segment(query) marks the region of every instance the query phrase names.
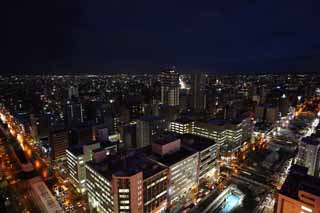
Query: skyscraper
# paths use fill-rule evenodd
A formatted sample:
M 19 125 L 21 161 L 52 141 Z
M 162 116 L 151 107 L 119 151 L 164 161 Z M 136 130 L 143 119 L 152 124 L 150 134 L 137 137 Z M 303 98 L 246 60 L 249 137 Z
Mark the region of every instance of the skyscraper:
M 179 104 L 179 86 L 180 88 L 179 81 L 179 74 L 174 70 L 173 69 L 164 71 L 160 74 L 161 88 L 161 100 L 162 104 L 170 106 L 178 106 Z
M 192 109 L 196 111 L 201 111 L 205 109 L 206 105 L 205 85 L 205 80 L 204 75 L 200 74 L 193 74 L 191 78 L 191 109 Z
M 84 122 L 83 113 L 83 108 L 81 103 L 77 100 L 72 100 L 67 102 L 65 106 L 65 110 L 64 117 L 66 126 L 76 126 Z

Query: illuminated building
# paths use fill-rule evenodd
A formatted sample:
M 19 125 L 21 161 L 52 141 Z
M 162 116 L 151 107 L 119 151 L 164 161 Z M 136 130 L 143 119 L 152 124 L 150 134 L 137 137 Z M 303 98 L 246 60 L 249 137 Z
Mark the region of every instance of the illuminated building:
M 82 145 L 84 146 L 71 147 L 66 150 L 67 156 L 67 165 L 69 178 L 71 179 L 71 183 L 81 192 L 85 191 L 86 174 L 85 167 L 85 163 L 92 160 L 96 157 L 100 157 L 94 155 L 98 155 L 97 154 L 108 155 L 113 152 L 117 152 L 117 146 L 116 144 L 106 143 L 90 143 L 92 144 Z M 101 154 L 100 153 L 102 150 Z
M 169 182 L 168 199 L 168 203 L 172 209 L 178 202 L 183 201 L 191 190 L 197 187 L 198 183 L 198 162 L 199 156 L 198 152 L 181 147 L 181 140 L 174 135 L 168 135 L 164 137 L 153 142 L 152 147 L 152 153 L 147 157 L 166 166 L 169 170 Z
M 41 212 L 50 212 L 60 213 L 64 212 L 63 210 L 43 180 L 38 176 L 28 180 L 29 193 L 31 196 L 33 202 L 40 208 Z
M 190 120 L 184 119 L 177 119 L 177 120 L 170 122 L 169 129 L 171 132 L 175 132 L 181 134 L 191 134 L 193 131 L 194 122 Z
M 191 79 L 191 108 L 196 111 L 201 111 L 205 109 L 206 107 L 206 103 L 205 84 L 205 80 L 204 75 L 198 74 L 192 74 Z
M 309 137 L 303 138 L 299 144 L 299 148 L 298 153 L 296 160 L 296 164 L 307 167 L 308 169 L 308 174 L 314 176 L 319 176 L 320 174 L 320 143 L 318 139 L 311 136 L 312 137 Z
M 179 82 L 179 74 L 174 70 L 169 70 L 161 72 L 160 76 L 161 88 L 161 100 L 162 104 L 170 106 L 178 106 L 179 104 L 179 92 L 180 87 Z
M 86 164 L 87 178 L 87 182 L 88 198 L 92 208 L 94 208 L 99 212 L 114 212 L 118 213 L 141 212 L 163 212 L 167 207 L 167 192 L 168 186 L 167 177 L 168 173 L 166 168 L 160 164 L 143 157 L 144 154 L 132 152 L 124 155 L 120 154 L 108 157 L 100 161 L 91 161 Z
M 150 145 L 154 138 L 154 137 L 167 129 L 167 125 L 165 119 L 161 117 L 155 116 L 144 116 L 142 119 L 137 121 L 136 130 L 136 134 L 137 140 L 136 138 L 137 147 L 140 148 Z
M 211 120 L 208 122 L 195 122 L 193 130 L 193 134 L 212 139 L 216 142 L 223 152 L 225 151 L 230 152 L 235 152 L 239 150 L 241 146 L 242 138 L 243 131 L 241 122 L 228 122 L 224 120 Z
M 292 165 L 291 169 L 287 178 L 281 188 L 279 192 L 276 204 L 276 213 L 316 213 L 320 212 L 320 179 L 316 177 L 307 175 L 308 169 L 304 167 L 296 165 Z
M 199 163 L 198 167 L 199 171 L 199 181 L 206 178 L 207 177 L 211 177 L 215 174 L 213 173 L 218 170 L 218 164 L 216 160 L 218 154 L 217 145 L 213 140 L 206 138 L 190 134 L 184 134 L 186 135 L 181 135 L 182 145 L 184 148 L 199 152 Z
M 68 135 L 68 131 L 64 129 L 55 129 L 49 133 L 48 141 L 51 147 L 51 156 L 52 160 L 56 161 L 59 160 L 64 160 L 66 157 L 66 149 L 68 148 L 69 144 Z

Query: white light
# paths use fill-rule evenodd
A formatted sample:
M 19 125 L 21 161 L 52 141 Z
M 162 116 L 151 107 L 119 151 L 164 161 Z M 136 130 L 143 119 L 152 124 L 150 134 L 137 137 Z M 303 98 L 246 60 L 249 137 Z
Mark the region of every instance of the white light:
M 312 209 L 309 208 L 304 206 L 301 206 L 301 209 L 308 212 L 313 212 Z

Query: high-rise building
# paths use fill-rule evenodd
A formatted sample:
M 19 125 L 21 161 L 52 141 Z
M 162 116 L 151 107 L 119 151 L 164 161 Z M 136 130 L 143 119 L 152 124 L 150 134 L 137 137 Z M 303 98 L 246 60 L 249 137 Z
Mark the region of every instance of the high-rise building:
M 179 74 L 174 70 L 166 70 L 168 71 L 164 71 L 160 74 L 161 90 L 161 100 L 162 104 L 170 106 L 178 106 L 179 104 L 179 91 L 180 87 L 179 82 Z
M 202 111 L 205 109 L 206 105 L 205 83 L 205 80 L 204 75 L 200 74 L 193 74 L 191 77 L 191 109 L 195 110 L 196 111 Z
M 177 119 L 177 120 L 170 122 L 169 129 L 171 132 L 175 132 L 181 134 L 191 134 L 193 133 L 194 121 L 187 119 Z
M 73 85 L 69 87 L 68 90 L 68 98 L 70 99 L 74 98 L 78 98 L 79 96 L 79 94 L 78 87 Z
M 48 141 L 51 147 L 51 156 L 52 160 L 56 161 L 58 160 L 62 160 L 66 158 L 66 149 L 67 149 L 69 144 L 68 135 L 68 131 L 64 129 L 54 129 L 56 130 L 52 130 L 49 134 Z
M 299 149 L 298 154 L 296 160 L 296 164 L 303 166 L 308 168 L 308 174 L 310 175 L 319 177 L 320 175 L 320 143 L 319 139 L 311 136 L 309 137 L 303 138 L 299 144 Z
M 95 153 L 102 151 L 104 151 L 103 155 L 108 155 L 117 151 L 117 144 L 109 143 L 104 143 L 93 143 L 80 146 L 69 147 L 66 151 L 67 157 L 67 162 L 68 174 L 71 181 L 71 182 L 79 192 L 84 192 L 86 188 L 86 176 L 85 163 L 94 159 L 95 157 Z
M 290 170 L 289 174 L 281 188 L 279 192 L 276 204 L 276 213 L 313 213 L 320 212 L 320 178 L 315 177 L 307 175 L 308 169 L 304 167 L 296 165 L 293 165 Z
M 206 138 L 190 134 L 185 134 L 180 136 L 182 141 L 182 146 L 186 148 L 194 151 L 199 152 L 199 166 L 198 164 L 199 170 L 199 181 L 204 180 L 213 180 L 212 177 L 217 174 L 218 170 L 218 164 L 216 160 L 218 154 L 217 145 L 213 140 Z
M 167 129 L 167 124 L 164 118 L 157 116 L 144 116 L 142 119 L 137 121 L 137 127 L 136 125 L 137 130 L 136 137 L 137 137 L 136 144 L 137 142 L 137 147 L 140 148 L 150 145 L 156 136 Z
M 171 134 L 164 137 L 153 142 L 152 147 L 152 153 L 148 157 L 156 162 L 160 163 L 168 168 L 169 176 L 168 203 L 171 209 L 175 209 L 177 204 L 182 201 L 188 196 L 191 191 L 197 187 L 198 183 L 198 167 L 199 153 L 193 150 L 187 149 L 181 146 L 181 139 L 172 134 Z
M 83 112 L 83 108 L 81 103 L 77 100 L 73 99 L 74 100 L 68 100 L 66 104 L 65 105 L 64 118 L 66 126 L 76 126 L 84 122 Z
M 243 140 L 243 134 L 242 123 L 239 121 L 214 120 L 213 120 L 211 120 L 207 122 L 195 122 L 192 134 L 193 134 L 211 139 L 215 140 L 219 147 L 222 152 L 229 152 L 233 153 L 239 151 L 241 147 L 241 144 Z
M 166 168 L 158 163 L 146 158 L 141 153 L 135 152 L 124 154 L 120 154 L 108 157 L 101 161 L 89 161 L 86 166 L 88 197 L 90 205 L 99 212 L 133 213 L 148 212 L 163 212 L 167 207 L 168 173 Z

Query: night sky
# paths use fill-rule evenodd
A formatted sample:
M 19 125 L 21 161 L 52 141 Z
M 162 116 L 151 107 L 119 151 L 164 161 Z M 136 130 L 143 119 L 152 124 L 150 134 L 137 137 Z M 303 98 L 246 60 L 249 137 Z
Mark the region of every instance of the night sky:
M 45 73 L 51 73 L 58 72 L 62 73 L 95 72 L 105 73 L 126 72 L 157 72 L 162 69 L 171 66 L 176 66 L 179 72 L 200 71 L 226 73 L 235 72 L 239 73 L 258 72 L 318 71 L 320 67 L 320 0 L 225 0 L 195 1 L 119 0 L 41 0 L 18 1 L 11 0 L 2 6 L 1 18 L 4 22 L 1 27 L 1 50 L 0 69 L 1 73 L 13 72 L 20 73 L 38 72 Z

